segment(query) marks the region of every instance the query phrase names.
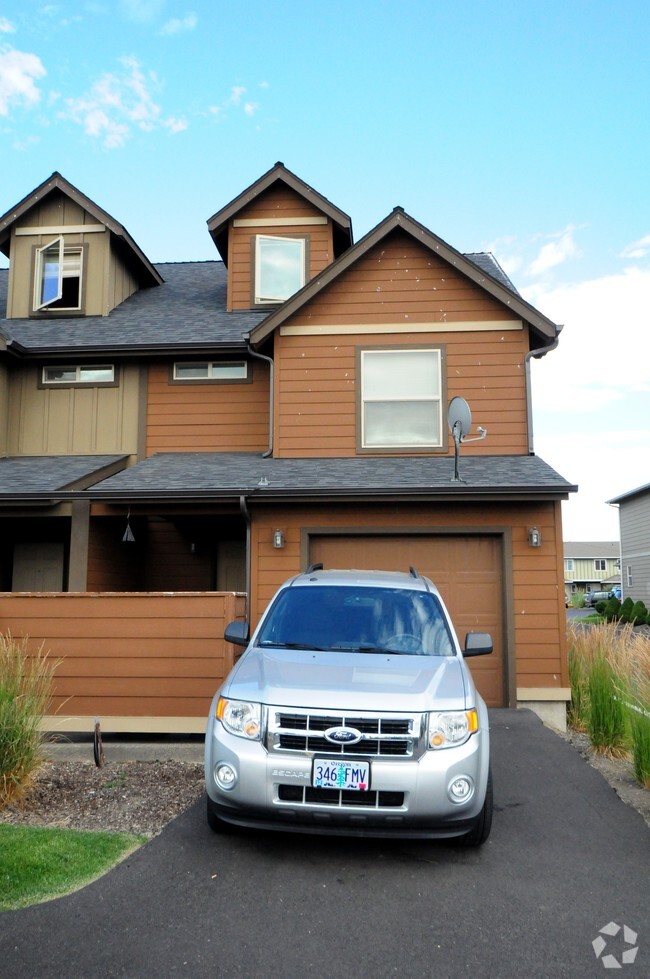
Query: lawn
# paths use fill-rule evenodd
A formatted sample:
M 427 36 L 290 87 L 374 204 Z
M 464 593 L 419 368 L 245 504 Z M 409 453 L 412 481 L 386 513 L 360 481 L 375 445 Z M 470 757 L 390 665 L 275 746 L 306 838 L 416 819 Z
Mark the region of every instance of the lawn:
M 13 910 L 62 896 L 85 886 L 103 874 L 147 841 L 147 837 L 121 833 L 105 833 L 58 829 L 0 825 L 0 910 Z

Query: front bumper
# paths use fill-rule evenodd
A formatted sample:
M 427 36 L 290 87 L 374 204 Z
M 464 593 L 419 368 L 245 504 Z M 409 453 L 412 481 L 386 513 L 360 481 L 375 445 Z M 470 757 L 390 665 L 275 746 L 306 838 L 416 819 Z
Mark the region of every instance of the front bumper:
M 427 751 L 419 758 L 371 758 L 370 793 L 331 793 L 326 800 L 311 788 L 313 754 L 269 751 L 259 742 L 253 742 L 227 734 L 219 722 L 209 724 L 206 740 L 205 761 L 206 786 L 212 809 L 219 818 L 235 825 L 296 832 L 388 837 L 444 838 L 463 835 L 471 829 L 480 813 L 484 802 L 489 764 L 489 733 L 486 725 L 459 747 Z M 228 790 L 221 789 L 215 779 L 215 768 L 224 763 L 231 765 L 237 773 L 236 783 Z M 451 801 L 449 785 L 460 776 L 467 778 L 472 786 L 471 794 L 463 802 Z

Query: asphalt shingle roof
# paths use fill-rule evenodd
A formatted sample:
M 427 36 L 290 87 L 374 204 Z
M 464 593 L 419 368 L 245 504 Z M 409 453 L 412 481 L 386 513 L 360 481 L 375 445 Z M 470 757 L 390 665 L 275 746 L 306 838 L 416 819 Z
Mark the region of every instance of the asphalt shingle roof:
M 462 482 L 454 482 L 454 459 L 449 457 L 264 458 L 256 453 L 162 453 L 153 456 L 101 482 L 88 491 L 88 495 L 103 497 L 143 496 L 165 494 L 214 496 L 248 494 L 262 497 L 308 495 L 344 496 L 359 495 L 366 497 L 389 494 L 525 494 L 537 493 L 565 495 L 576 489 L 537 456 L 474 456 L 460 459 L 459 472 Z
M 101 470 L 126 458 L 121 455 L 80 455 L 76 456 L 31 456 L 0 458 L 0 496 L 18 496 L 22 494 L 41 493 L 54 493 L 72 487 L 80 481 L 84 483 L 96 473 L 99 479 Z

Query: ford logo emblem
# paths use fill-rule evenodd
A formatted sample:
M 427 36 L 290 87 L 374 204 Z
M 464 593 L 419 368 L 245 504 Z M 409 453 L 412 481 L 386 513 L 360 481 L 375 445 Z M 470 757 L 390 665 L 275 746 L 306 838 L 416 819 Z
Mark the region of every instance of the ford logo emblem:
M 361 732 L 351 727 L 333 727 L 324 732 L 325 739 L 334 744 L 356 744 L 361 740 L 362 736 Z

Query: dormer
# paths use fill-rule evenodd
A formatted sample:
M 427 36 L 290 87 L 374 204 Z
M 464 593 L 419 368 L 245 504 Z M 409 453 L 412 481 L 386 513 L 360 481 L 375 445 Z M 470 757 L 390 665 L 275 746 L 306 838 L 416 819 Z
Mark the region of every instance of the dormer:
M 273 168 L 207 221 L 208 229 L 228 270 L 227 310 L 260 309 L 275 308 L 300 289 L 349 248 L 352 242 L 351 219 L 278 162 Z
M 104 316 L 139 289 L 160 284 L 163 280 L 124 228 L 57 172 L 0 218 L 0 248 L 10 261 L 6 318 L 48 318 L 84 316 Z

